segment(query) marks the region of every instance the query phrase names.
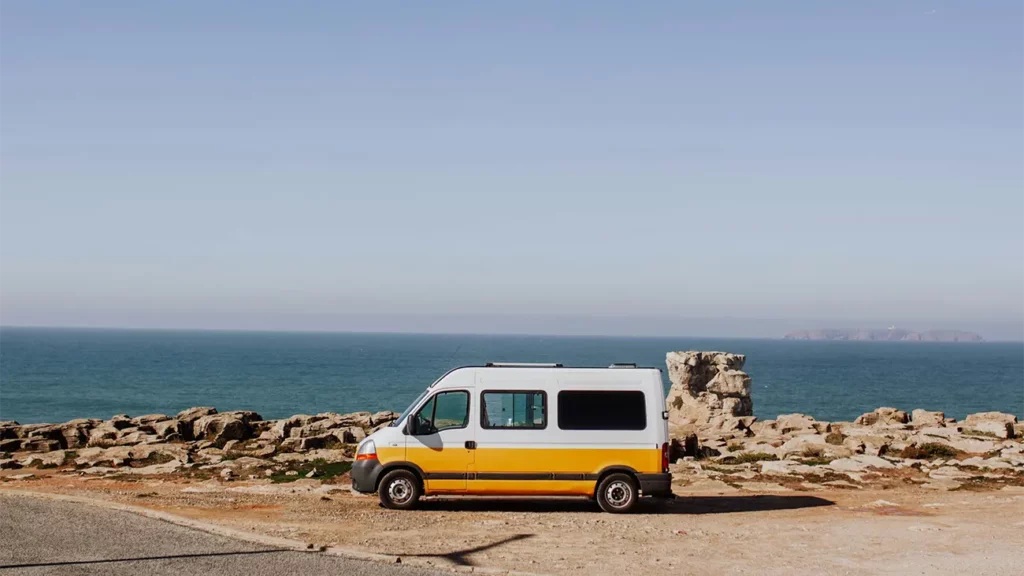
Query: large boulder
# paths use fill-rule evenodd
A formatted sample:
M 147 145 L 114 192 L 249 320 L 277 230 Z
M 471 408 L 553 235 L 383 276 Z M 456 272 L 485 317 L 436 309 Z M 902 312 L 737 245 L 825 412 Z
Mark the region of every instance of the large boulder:
M 195 420 L 192 425 L 192 438 L 209 441 L 218 446 L 223 446 L 228 440 L 242 440 L 250 438 L 250 421 L 261 420 L 260 416 L 254 412 L 237 411 L 233 412 L 219 413 L 203 416 Z
M 967 430 L 973 430 L 978 431 L 996 436 L 1000 438 L 1011 438 L 1015 436 L 1015 426 L 1017 423 L 1017 418 L 1015 415 L 998 412 L 987 412 L 983 413 L 969 414 L 963 423 L 963 427 Z
M 742 369 L 746 360 L 744 355 L 719 352 L 681 351 L 667 353 L 666 362 L 671 385 L 666 403 L 669 414 L 669 424 L 679 434 L 706 427 L 718 416 L 735 417 L 753 416 L 753 404 L 750 396 L 751 384 L 750 378 Z
M 929 411 L 921 409 L 914 409 L 911 414 L 911 424 L 915 427 L 941 427 L 945 425 L 945 416 L 943 412 L 939 411 Z

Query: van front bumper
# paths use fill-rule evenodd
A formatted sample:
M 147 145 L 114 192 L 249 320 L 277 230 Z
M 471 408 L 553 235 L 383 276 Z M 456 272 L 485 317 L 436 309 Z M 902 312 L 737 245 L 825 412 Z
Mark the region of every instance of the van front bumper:
M 660 473 L 658 474 L 638 474 L 637 477 L 640 485 L 640 489 L 643 496 L 664 497 L 674 497 L 671 488 L 672 475 L 669 473 Z
M 376 491 L 377 483 L 383 468 L 378 459 L 355 460 L 350 472 L 353 490 L 363 493 L 372 493 Z

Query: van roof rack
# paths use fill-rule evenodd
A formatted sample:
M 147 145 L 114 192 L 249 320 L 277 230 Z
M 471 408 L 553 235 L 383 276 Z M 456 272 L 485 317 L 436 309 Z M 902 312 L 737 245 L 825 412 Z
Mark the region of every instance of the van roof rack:
M 620 368 L 635 368 L 637 367 L 636 363 L 614 363 L 610 365 L 607 367 L 611 369 Z
M 534 367 L 557 368 L 561 368 L 564 366 L 560 363 L 523 363 L 501 362 L 488 362 L 484 367 Z

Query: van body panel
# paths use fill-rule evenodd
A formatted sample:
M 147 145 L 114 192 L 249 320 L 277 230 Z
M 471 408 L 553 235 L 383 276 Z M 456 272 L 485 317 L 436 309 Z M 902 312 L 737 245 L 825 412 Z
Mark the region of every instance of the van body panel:
M 423 477 L 424 494 L 535 495 L 566 495 L 593 496 L 601 473 L 612 468 L 632 472 L 647 495 L 670 495 L 670 476 L 663 471 L 662 446 L 669 442 L 661 373 L 658 369 L 628 368 L 585 368 L 489 366 L 455 368 L 429 386 L 428 392 L 400 421 L 369 436 L 365 441 L 374 441 L 381 467 L 400 462 L 413 466 Z M 558 393 L 567 391 L 608 392 L 643 392 L 645 416 L 642 430 L 586 429 L 560 429 Z M 463 427 L 443 429 L 435 433 L 416 435 L 406 434 L 406 421 L 427 410 L 436 394 L 463 390 L 469 394 L 468 419 Z M 521 407 L 511 409 L 523 427 L 506 427 L 503 418 L 507 405 L 498 403 L 503 415 L 495 421 L 494 407 L 483 400 L 486 394 L 543 393 L 543 423 L 531 403 L 528 419 L 523 421 Z M 370 492 L 365 481 L 355 489 Z

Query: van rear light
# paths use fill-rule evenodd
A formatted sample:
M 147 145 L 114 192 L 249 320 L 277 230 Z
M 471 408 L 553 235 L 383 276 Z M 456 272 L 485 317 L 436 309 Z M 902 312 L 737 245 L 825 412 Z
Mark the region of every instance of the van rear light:
M 669 472 L 669 443 L 662 443 L 662 472 L 665 473 Z
M 356 456 L 356 460 L 376 460 L 378 459 L 375 447 L 375 443 L 371 440 L 368 440 L 359 446 Z

